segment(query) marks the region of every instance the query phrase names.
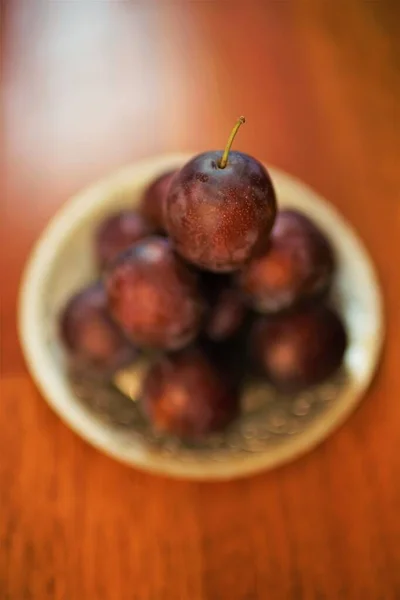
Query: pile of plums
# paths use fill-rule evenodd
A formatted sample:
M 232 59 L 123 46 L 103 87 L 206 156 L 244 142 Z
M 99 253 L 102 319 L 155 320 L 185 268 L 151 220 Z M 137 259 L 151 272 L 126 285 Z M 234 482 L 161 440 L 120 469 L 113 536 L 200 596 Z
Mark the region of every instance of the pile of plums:
M 339 369 L 346 346 L 346 333 L 341 320 L 326 302 L 335 272 L 335 256 L 328 239 L 308 217 L 295 210 L 277 210 L 275 191 L 269 174 L 259 161 L 249 155 L 231 150 L 233 138 L 244 119 L 240 118 L 233 130 L 225 151 L 206 152 L 193 158 L 178 171 L 165 172 L 147 186 L 137 210 L 130 208 L 110 215 L 97 226 L 94 242 L 100 279 L 71 298 L 60 317 L 61 338 L 72 361 L 111 380 L 118 370 L 133 363 L 144 354 L 150 358 L 142 384 L 139 405 L 156 430 L 186 438 L 196 438 L 225 427 L 238 415 L 244 378 L 249 374 L 265 378 L 280 391 L 293 392 L 318 384 Z

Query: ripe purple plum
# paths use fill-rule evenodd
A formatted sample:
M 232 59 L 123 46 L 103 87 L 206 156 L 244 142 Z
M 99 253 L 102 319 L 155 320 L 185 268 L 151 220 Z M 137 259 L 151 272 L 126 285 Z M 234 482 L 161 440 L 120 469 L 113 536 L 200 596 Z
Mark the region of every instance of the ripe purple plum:
M 137 243 L 117 258 L 108 271 L 105 278 L 109 304 L 112 315 L 132 341 L 140 346 L 172 350 L 179 349 L 190 343 L 197 335 L 201 327 L 205 306 L 201 295 L 197 276 L 174 252 L 169 240 L 155 236 Z
M 155 179 L 146 189 L 140 205 L 140 212 L 153 227 L 157 232 L 161 233 L 165 231 L 164 216 L 164 204 L 170 188 L 173 179 L 177 171 L 173 170 L 163 174 Z
M 195 157 L 186 164 L 174 178 L 166 200 L 164 214 L 167 231 L 178 253 L 188 261 L 203 269 L 218 272 L 230 272 L 238 269 L 266 244 L 276 216 L 276 198 L 271 179 L 263 165 L 256 159 L 246 154 L 230 150 L 235 135 L 239 127 L 245 120 L 241 117 L 232 131 L 224 152 L 220 151 L 206 152 Z
M 238 276 L 239 285 L 247 297 L 251 305 L 260 312 L 269 313 L 277 312 L 288 309 L 301 302 L 322 296 L 330 287 L 335 269 L 335 258 L 333 250 L 325 235 L 304 215 L 294 210 L 282 210 L 277 216 L 268 247 L 265 252 L 253 258 Z
M 59 327 L 61 340 L 73 360 L 85 367 L 101 372 L 110 373 L 134 361 L 138 355 L 138 350 L 126 337 L 110 316 L 107 306 L 107 298 L 104 287 L 101 281 L 91 285 L 74 295 L 68 302 L 61 313 Z
M 100 224 L 95 234 L 95 249 L 98 263 L 101 269 L 103 269 L 114 260 L 117 255 L 128 248 L 137 241 L 150 235 L 154 232 L 154 227 L 143 216 L 132 210 L 124 210 L 106 217 Z
M 240 294 L 235 288 L 226 288 L 221 290 L 212 305 L 207 318 L 205 328 L 206 335 L 212 340 L 216 342 L 223 341 L 231 337 L 239 330 L 245 319 L 247 311 Z
M 272 384 L 283 391 L 297 391 L 321 382 L 332 374 L 338 369 L 342 362 L 347 342 L 347 337 L 344 325 L 338 315 L 331 309 L 323 305 L 304 307 L 295 312 L 285 313 L 271 317 L 259 317 L 259 321 L 255 324 L 252 336 L 252 352 L 259 368 L 265 373 Z
M 151 367 L 144 382 L 142 396 L 142 407 L 144 412 L 157 431 L 171 434 L 188 439 L 201 437 L 212 432 L 220 430 L 227 426 L 238 414 L 239 406 L 238 395 L 233 388 L 202 352 L 196 348 L 191 348 L 177 353 L 160 357 Z

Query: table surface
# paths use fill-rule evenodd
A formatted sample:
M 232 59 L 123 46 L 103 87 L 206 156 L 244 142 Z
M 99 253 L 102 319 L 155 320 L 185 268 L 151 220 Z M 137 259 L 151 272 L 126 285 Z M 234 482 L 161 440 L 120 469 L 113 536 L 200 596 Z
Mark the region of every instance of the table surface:
M 391 600 L 400 598 L 400 358 L 398 337 L 400 330 L 400 112 L 400 5 L 394 1 L 341 0 L 161 2 L 14 0 L 3 4 L 3 42 L 1 160 L 2 257 L 1 277 L 2 359 L 0 430 L 0 597 L 9 600 L 38 599 L 74 600 L 333 599 Z M 384 291 L 388 333 L 381 368 L 361 407 L 337 433 L 310 454 L 285 467 L 249 479 L 217 484 L 180 482 L 147 475 L 121 465 L 95 451 L 65 427 L 42 400 L 25 367 L 16 334 L 16 301 L 21 271 L 34 241 L 56 210 L 78 189 L 118 166 L 158 152 L 220 148 L 239 113 L 248 118 L 240 133 L 240 148 L 297 175 L 331 200 L 357 229 L 374 256 Z

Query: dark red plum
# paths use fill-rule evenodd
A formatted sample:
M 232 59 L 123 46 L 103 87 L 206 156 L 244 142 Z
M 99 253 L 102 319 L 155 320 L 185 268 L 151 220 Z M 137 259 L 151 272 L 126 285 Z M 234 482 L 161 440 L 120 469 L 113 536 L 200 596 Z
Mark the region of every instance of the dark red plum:
M 270 238 L 268 248 L 260 255 L 252 259 L 238 276 L 238 282 L 253 307 L 260 312 L 271 313 L 291 308 L 298 303 L 322 296 L 330 287 L 335 269 L 335 259 L 333 249 L 325 236 L 305 215 L 293 210 L 286 210 L 278 213 Z
M 247 311 L 242 298 L 239 292 L 232 288 L 227 288 L 221 290 L 210 308 L 206 322 L 205 329 L 206 335 L 212 340 L 217 342 L 225 340 L 229 338 L 236 333 L 243 324 Z
M 121 252 L 128 248 L 137 241 L 150 235 L 154 232 L 154 228 L 143 216 L 132 210 L 124 210 L 107 217 L 102 221 L 95 234 L 95 248 L 98 264 L 102 270 Z
M 103 284 L 98 282 L 82 290 L 71 298 L 62 312 L 60 318 L 60 336 L 64 345 L 75 362 L 80 362 L 82 366 L 109 373 L 134 361 L 137 357 L 138 351 L 126 337 L 112 319 L 107 308 L 107 298 Z
M 205 307 L 200 292 L 197 276 L 174 252 L 168 239 L 155 236 L 137 243 L 117 259 L 109 268 L 105 278 L 109 304 L 112 315 L 129 337 L 140 346 L 161 348 L 170 350 L 182 348 L 195 338 L 201 326 Z
M 163 174 L 155 179 L 146 189 L 140 204 L 140 212 L 154 228 L 158 232 L 165 232 L 164 217 L 164 203 L 169 191 L 173 177 L 176 173 L 176 169 Z
M 203 269 L 218 272 L 230 272 L 238 269 L 266 244 L 276 216 L 276 199 L 272 182 L 264 166 L 254 158 L 246 154 L 230 150 L 235 133 L 245 119 L 241 118 L 233 130 L 225 151 L 206 152 L 195 157 L 186 164 L 174 178 L 166 200 L 164 214 L 167 231 L 178 253 L 188 261 Z
M 347 341 L 346 331 L 342 322 L 336 313 L 326 306 L 320 305 L 304 307 L 296 312 L 277 315 L 273 317 L 260 317 L 254 328 L 252 339 L 252 353 L 258 365 L 276 387 L 284 391 L 297 391 L 321 382 L 335 372 L 341 364 L 346 347 Z
M 142 407 L 144 412 L 157 431 L 172 434 L 186 439 L 199 438 L 209 433 L 223 429 L 238 415 L 239 403 L 237 394 L 224 378 L 200 350 L 191 348 L 177 353 L 161 357 L 151 366 L 144 383 L 142 397 Z

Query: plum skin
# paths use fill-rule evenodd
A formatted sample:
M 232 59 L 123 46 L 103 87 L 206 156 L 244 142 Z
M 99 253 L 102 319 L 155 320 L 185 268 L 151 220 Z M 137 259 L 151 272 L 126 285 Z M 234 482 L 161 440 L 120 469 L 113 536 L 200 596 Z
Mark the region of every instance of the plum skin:
M 102 281 L 90 285 L 71 297 L 65 306 L 60 316 L 59 325 L 59 332 L 61 340 L 68 352 L 71 360 L 91 370 L 111 374 L 118 369 L 134 361 L 138 355 L 138 350 L 126 337 L 111 317 L 107 305 L 107 298 Z
M 155 229 L 159 233 L 163 233 L 165 230 L 164 217 L 164 204 L 173 179 L 177 171 L 173 170 L 162 174 L 152 181 L 146 189 L 140 202 L 139 211 Z
M 239 407 L 238 395 L 233 388 L 215 368 L 204 354 L 198 348 L 191 348 L 177 353 L 160 357 L 150 368 L 144 381 L 141 404 L 144 413 L 157 431 L 176 435 L 185 439 L 196 439 L 224 428 L 237 416 Z
M 199 287 L 197 276 L 174 252 L 169 241 L 161 237 L 153 236 L 137 243 L 115 260 L 108 269 L 105 278 L 108 300 L 111 313 L 129 338 L 139 346 L 176 350 L 190 343 L 197 335 L 201 327 L 205 306 Z
M 128 248 L 137 241 L 154 233 L 154 227 L 144 217 L 133 210 L 126 209 L 112 214 L 106 217 L 99 225 L 95 233 L 95 252 L 100 269 L 103 269 L 114 260 L 117 255 Z
M 204 323 L 204 333 L 209 339 L 218 343 L 226 340 L 235 335 L 242 326 L 248 314 L 248 308 L 244 302 L 242 293 L 235 288 L 232 276 L 228 274 L 215 273 L 208 271 L 197 270 L 199 277 L 201 288 L 201 292 L 207 304 L 207 311 Z
M 255 324 L 251 335 L 252 347 L 251 351 L 258 367 L 268 378 L 274 386 L 283 391 L 299 391 L 321 382 L 331 375 L 338 369 L 342 362 L 347 343 L 347 336 L 345 328 L 339 316 L 331 309 L 323 305 L 304 307 L 295 312 L 285 313 L 271 317 L 260 317 Z
M 271 179 L 262 164 L 255 159 L 243 153 L 231 151 L 225 168 L 218 167 L 223 151 L 202 153 L 189 161 L 174 178 L 165 203 L 164 217 L 167 231 L 177 250 L 187 260 L 204 269 L 217 272 L 230 272 L 238 269 L 257 251 L 267 243 L 269 233 L 274 223 L 276 212 L 276 198 Z
M 282 210 L 278 214 L 270 236 L 269 244 L 265 251 L 252 259 L 238 276 L 238 284 L 255 310 L 265 313 L 272 313 L 290 309 L 300 303 L 315 299 L 319 299 L 329 291 L 334 275 L 336 264 L 334 252 L 328 240 L 313 222 L 300 212 L 293 210 Z
M 245 319 L 246 315 L 246 308 L 238 291 L 232 288 L 227 288 L 220 291 L 215 301 L 211 307 L 206 321 L 205 330 L 206 335 L 212 340 L 216 342 L 223 341 L 233 336 L 239 330 Z

